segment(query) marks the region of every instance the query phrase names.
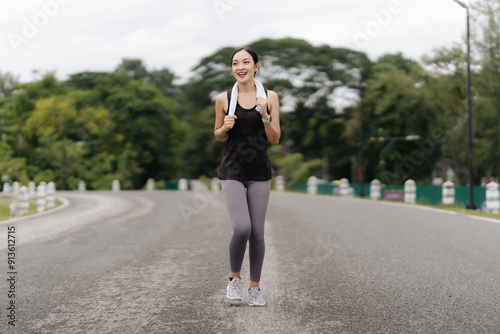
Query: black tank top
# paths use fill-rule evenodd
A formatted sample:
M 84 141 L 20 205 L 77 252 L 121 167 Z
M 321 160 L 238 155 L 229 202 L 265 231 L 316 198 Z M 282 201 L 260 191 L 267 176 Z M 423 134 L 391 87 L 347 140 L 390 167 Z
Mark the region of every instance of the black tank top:
M 258 181 L 266 181 L 272 179 L 270 161 L 267 154 L 267 140 L 261 114 L 255 110 L 255 106 L 251 109 L 245 109 L 237 102 L 235 113 L 237 117 L 234 127 L 228 132 L 228 137 L 223 157 L 222 157 L 219 175 L 219 180 Z M 227 91 L 228 103 L 230 106 L 231 90 Z

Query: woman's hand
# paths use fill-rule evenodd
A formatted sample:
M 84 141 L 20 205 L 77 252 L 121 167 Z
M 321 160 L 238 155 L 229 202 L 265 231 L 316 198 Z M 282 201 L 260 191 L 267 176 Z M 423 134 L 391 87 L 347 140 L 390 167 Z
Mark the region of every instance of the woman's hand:
M 235 121 L 237 118 L 237 116 L 235 115 L 226 115 L 224 118 L 224 123 L 222 127 L 225 132 L 227 132 L 233 128 L 235 123 Z
M 267 120 L 269 116 L 267 108 L 267 99 L 266 99 L 262 97 L 257 97 L 256 100 L 256 109 L 259 113 L 260 111 L 261 117 L 265 120 Z

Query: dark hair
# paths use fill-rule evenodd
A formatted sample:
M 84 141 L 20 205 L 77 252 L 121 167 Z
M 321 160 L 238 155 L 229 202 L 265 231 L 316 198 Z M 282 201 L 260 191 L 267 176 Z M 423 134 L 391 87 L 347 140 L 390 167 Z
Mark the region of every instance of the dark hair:
M 255 64 L 259 63 L 259 59 L 257 54 L 255 51 L 248 47 L 243 47 L 235 50 L 231 58 L 231 67 L 235 55 L 241 51 L 245 51 L 249 53 L 252 57 L 253 60 Z M 256 74 L 257 72 L 253 73 Z

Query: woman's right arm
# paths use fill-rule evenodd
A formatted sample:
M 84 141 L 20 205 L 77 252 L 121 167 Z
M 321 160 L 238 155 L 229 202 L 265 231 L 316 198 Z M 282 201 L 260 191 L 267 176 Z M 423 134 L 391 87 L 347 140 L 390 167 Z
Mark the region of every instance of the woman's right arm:
M 228 132 L 234 125 L 235 119 L 238 118 L 234 115 L 228 116 L 226 113 L 228 108 L 227 93 L 222 93 L 217 96 L 215 109 L 216 117 L 214 131 L 215 138 L 219 141 L 225 141 L 228 136 Z

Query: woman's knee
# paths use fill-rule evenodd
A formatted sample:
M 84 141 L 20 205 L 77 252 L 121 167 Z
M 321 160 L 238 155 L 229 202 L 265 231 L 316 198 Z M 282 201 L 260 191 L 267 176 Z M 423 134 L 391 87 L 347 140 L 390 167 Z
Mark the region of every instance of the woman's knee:
M 250 237 L 252 232 L 250 223 L 244 223 L 240 224 L 237 224 L 233 229 L 233 236 L 237 238 L 242 239 L 248 240 Z
M 264 242 L 264 234 L 265 233 L 253 230 L 252 231 L 250 234 L 249 239 L 253 244 L 263 244 Z

